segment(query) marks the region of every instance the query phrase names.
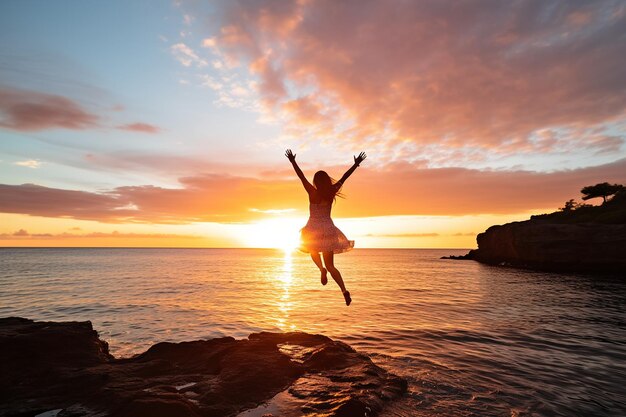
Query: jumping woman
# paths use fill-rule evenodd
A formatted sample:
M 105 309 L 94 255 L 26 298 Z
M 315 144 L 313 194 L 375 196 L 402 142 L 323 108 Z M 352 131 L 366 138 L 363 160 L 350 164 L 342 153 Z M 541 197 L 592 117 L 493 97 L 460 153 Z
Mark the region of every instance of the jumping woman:
M 285 153 L 308 194 L 310 216 L 308 222 L 301 230 L 301 241 L 300 250 L 309 253 L 313 261 L 321 272 L 321 285 L 327 285 L 327 272 L 329 272 L 342 291 L 346 303 L 349 307 L 352 300 L 345 286 L 340 272 L 334 265 L 334 254 L 349 251 L 354 247 L 354 241 L 350 241 L 334 224 L 330 216 L 332 205 L 335 199 L 344 183 L 367 156 L 363 151 L 354 159 L 354 165 L 336 182 L 324 171 L 317 171 L 313 178 L 313 185 L 309 182 L 296 162 L 296 155 L 288 148 Z M 321 252 L 323 257 L 323 264 L 320 255 Z

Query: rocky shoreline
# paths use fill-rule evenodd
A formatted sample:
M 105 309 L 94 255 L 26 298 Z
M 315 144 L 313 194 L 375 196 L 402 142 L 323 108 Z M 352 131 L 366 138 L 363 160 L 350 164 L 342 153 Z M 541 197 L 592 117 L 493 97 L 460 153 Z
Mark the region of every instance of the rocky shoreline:
M 447 259 L 463 259 L 472 260 L 491 265 L 504 265 L 556 272 L 615 273 L 626 271 L 626 224 L 576 223 L 572 224 L 554 223 L 538 220 L 528 220 L 493 226 L 477 236 L 478 249 L 472 250 L 464 256 L 452 256 Z
M 158 343 L 135 357 L 118 359 L 110 355 L 107 342 L 101 340 L 90 322 L 39 322 L 17 317 L 0 318 L 0 356 L 2 360 L 0 383 L 0 416 L 113 416 L 188 417 L 309 415 L 330 416 L 372 416 L 378 414 L 387 402 L 401 397 L 406 390 L 406 381 L 377 366 L 365 355 L 358 353 L 348 345 L 323 336 L 298 332 L 284 333 L 255 333 L 241 341 L 229 337 L 178 343 Z
M 584 187 L 581 191 L 584 200 L 602 197 L 603 203 L 597 206 L 577 203 L 572 199 L 568 201 L 556 212 L 531 216 L 529 220 L 493 226 L 477 236 L 478 249 L 472 250 L 464 256 L 451 256 L 447 259 L 466 259 L 492 265 L 505 265 L 554 272 L 577 272 L 595 274 L 614 274 L 623 276 L 626 266 L 626 187 L 616 184 L 601 183 L 594 186 Z

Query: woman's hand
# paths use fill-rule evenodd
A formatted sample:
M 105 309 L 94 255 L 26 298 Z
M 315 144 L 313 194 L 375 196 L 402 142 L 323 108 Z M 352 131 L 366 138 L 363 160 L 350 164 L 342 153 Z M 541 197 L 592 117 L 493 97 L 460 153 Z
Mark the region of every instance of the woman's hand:
M 358 156 L 354 156 L 354 162 L 356 166 L 360 165 L 362 161 L 366 159 L 367 155 L 363 152 L 361 152 Z M 294 157 L 295 159 L 295 154 Z
M 296 156 L 297 155 L 292 153 L 291 149 L 287 149 L 285 153 L 285 155 L 289 160 L 291 163 L 295 162 Z

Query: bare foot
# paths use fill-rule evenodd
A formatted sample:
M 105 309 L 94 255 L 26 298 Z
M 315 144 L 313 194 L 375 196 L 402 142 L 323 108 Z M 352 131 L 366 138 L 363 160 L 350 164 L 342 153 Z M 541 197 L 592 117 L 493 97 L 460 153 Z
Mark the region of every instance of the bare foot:
M 321 281 L 322 285 L 326 285 L 328 281 L 327 276 L 327 270 L 324 268 L 321 272 Z
M 350 305 L 352 300 L 350 294 L 350 292 L 346 290 L 343 293 L 347 307 L 348 306 Z

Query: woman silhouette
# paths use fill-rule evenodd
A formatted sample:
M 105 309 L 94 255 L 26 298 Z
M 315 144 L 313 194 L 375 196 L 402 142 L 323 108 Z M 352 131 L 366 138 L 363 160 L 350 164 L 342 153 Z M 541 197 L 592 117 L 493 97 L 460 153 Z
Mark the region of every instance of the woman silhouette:
M 334 265 L 334 254 L 345 252 L 352 249 L 355 241 L 350 241 L 334 224 L 330 216 L 332 204 L 344 183 L 367 156 L 363 151 L 354 159 L 354 165 L 336 182 L 324 171 L 315 172 L 312 185 L 306 178 L 296 162 L 296 155 L 288 148 L 285 154 L 289 160 L 308 194 L 310 215 L 308 222 L 301 230 L 301 241 L 300 250 L 309 253 L 313 261 L 321 272 L 321 285 L 327 285 L 327 272 L 329 272 L 342 291 L 346 303 L 349 307 L 352 300 L 345 286 L 340 272 Z M 323 256 L 323 264 L 320 255 L 321 252 Z

